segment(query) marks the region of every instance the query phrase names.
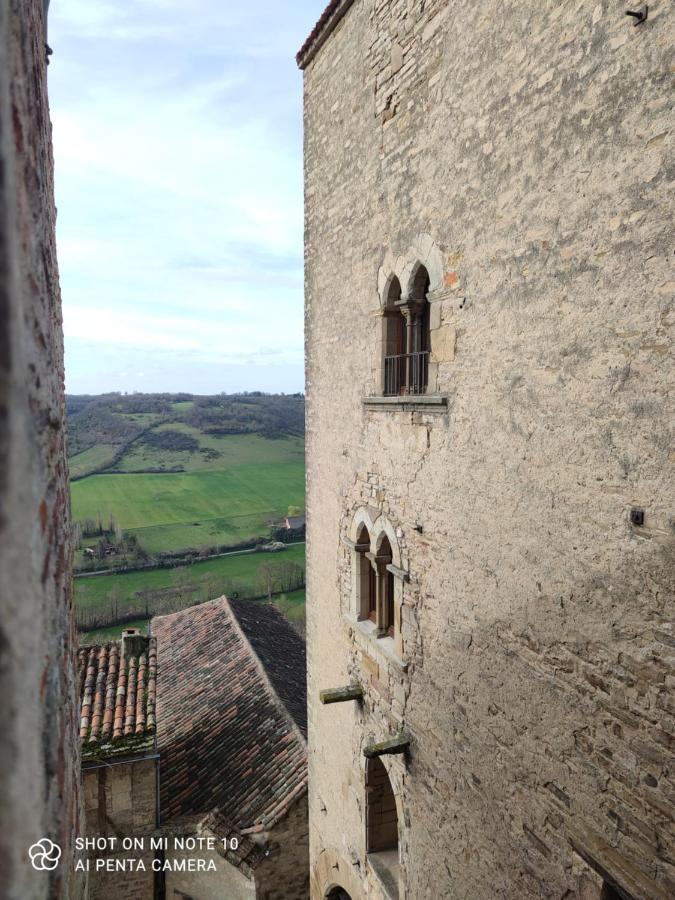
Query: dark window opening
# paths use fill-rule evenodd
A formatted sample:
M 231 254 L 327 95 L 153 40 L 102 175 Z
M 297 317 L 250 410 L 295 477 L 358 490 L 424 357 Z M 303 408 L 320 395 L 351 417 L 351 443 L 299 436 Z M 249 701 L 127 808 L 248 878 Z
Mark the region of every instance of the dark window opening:
M 366 526 L 362 525 L 358 534 L 356 548 L 358 556 L 358 574 L 360 593 L 360 600 L 358 612 L 359 619 L 370 619 L 375 623 L 377 606 L 377 595 L 376 576 L 371 561 L 367 555 L 370 551 L 370 536 Z
M 380 624 L 380 635 L 388 635 L 393 637 L 395 632 L 394 576 L 386 567 L 392 563 L 392 551 L 389 539 L 385 536 L 380 545 L 377 558 L 378 562 L 378 570 L 380 577 L 383 594 L 383 607 L 382 612 L 383 620 Z
M 366 844 L 367 852 L 373 852 L 398 849 L 398 824 L 395 797 L 386 769 L 378 757 L 368 760 L 366 771 Z
M 394 592 L 394 577 L 391 572 L 387 572 L 386 587 L 385 613 L 387 628 L 387 634 L 394 638 L 395 628 L 395 615 Z

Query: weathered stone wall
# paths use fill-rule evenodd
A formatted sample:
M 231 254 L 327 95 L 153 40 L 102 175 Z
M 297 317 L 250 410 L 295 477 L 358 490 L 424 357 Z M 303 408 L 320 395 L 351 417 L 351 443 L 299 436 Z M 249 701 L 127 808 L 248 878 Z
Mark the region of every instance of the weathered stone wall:
M 649 3 L 649 20 L 636 28 L 616 3 L 356 0 L 305 71 L 309 742 L 312 897 L 339 883 L 355 897 L 385 895 L 365 850 L 365 744 L 404 729 L 411 737 L 410 756 L 384 758 L 398 800 L 401 897 L 462 899 L 598 897 L 604 880 L 582 861 L 582 853 L 629 897 L 662 898 L 675 894 L 673 815 L 673 599 L 675 516 L 669 425 L 673 423 L 672 306 L 672 90 L 673 8 L 668 2 Z M 382 302 L 393 273 L 407 291 L 418 261 L 428 268 L 431 284 L 431 391 L 447 397 L 448 408 L 364 405 L 381 387 Z M 407 580 L 397 580 L 398 638 L 378 640 L 354 615 L 354 518 L 389 521 Z M 355 679 L 365 686 L 365 702 L 320 706 L 317 692 Z M 631 508 L 644 509 L 644 527 L 631 525 Z
M 95 850 L 90 852 L 89 900 L 103 900 L 113 897 L 123 900 L 146 900 L 153 897 L 155 876 L 152 865 L 155 854 L 150 845 L 150 838 L 159 834 L 156 827 L 157 817 L 157 784 L 156 761 L 150 759 L 86 768 L 83 773 L 85 814 L 87 836 L 118 839 L 113 852 L 108 853 Z M 142 860 L 145 868 L 131 867 L 126 871 L 116 871 L 116 866 L 129 859 Z M 142 847 L 126 851 L 120 844 L 124 838 L 142 838 Z
M 254 879 L 249 877 L 239 868 L 231 863 L 215 850 L 203 850 L 192 852 L 170 848 L 165 855 L 167 860 L 175 871 L 167 870 L 165 874 L 165 893 L 167 900 L 184 900 L 187 896 L 200 900 L 221 900 L 226 897 L 230 900 L 256 900 L 256 889 Z M 205 860 L 206 866 L 210 860 L 216 866 L 216 871 L 180 871 L 180 864 L 185 861 L 186 870 L 190 860 L 198 859 Z
M 130 837 L 136 835 L 150 834 L 155 831 L 157 818 L 157 783 L 156 762 L 153 758 L 123 763 L 102 764 L 91 768 L 84 768 L 83 777 L 87 836 L 111 836 L 118 835 Z
M 78 827 L 79 744 L 77 738 L 74 680 L 71 554 L 69 539 L 69 500 L 65 450 L 63 364 L 61 310 L 54 232 L 53 171 L 41 2 L 12 0 L 0 6 L 0 879 L 3 896 L 15 899 L 77 897 L 83 885 L 72 876 L 72 842 Z M 56 841 L 64 851 L 60 864 L 52 873 L 32 869 L 27 848 L 44 836 Z
M 291 809 L 269 832 L 266 848 L 270 854 L 255 868 L 256 897 L 260 900 L 304 900 L 308 895 L 309 879 L 308 796 L 304 794 Z

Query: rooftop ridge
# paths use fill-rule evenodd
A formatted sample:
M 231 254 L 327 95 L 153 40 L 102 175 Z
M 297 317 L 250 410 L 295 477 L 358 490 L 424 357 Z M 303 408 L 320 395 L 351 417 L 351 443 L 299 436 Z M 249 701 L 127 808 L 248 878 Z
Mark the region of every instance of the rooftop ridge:
M 296 55 L 296 63 L 300 69 L 304 69 L 314 57 L 351 6 L 355 0 L 331 0 L 326 7 L 300 49 Z
M 262 830 L 264 824 L 278 821 L 307 786 L 307 750 L 304 735 L 278 692 L 226 596 L 187 609 L 152 619 L 162 661 L 162 684 L 157 709 L 161 779 L 161 814 L 164 825 L 186 817 L 224 811 L 236 829 Z

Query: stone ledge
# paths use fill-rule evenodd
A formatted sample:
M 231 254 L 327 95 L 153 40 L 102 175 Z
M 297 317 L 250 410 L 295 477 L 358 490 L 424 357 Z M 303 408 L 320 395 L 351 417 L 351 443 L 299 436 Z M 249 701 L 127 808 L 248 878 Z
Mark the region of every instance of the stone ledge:
M 407 673 L 409 663 L 405 657 L 400 657 L 396 651 L 393 638 L 388 636 L 379 638 L 376 637 L 376 626 L 368 620 L 357 620 L 350 614 L 345 614 L 344 617 L 347 623 L 352 627 L 357 646 L 381 666 L 386 669 L 389 664 L 393 664 L 396 669 L 403 673 Z
M 445 412 L 448 407 L 448 395 L 433 394 L 425 395 L 384 396 L 371 396 L 362 398 L 362 403 L 366 409 L 401 410 L 414 410 L 419 409 L 429 412 Z

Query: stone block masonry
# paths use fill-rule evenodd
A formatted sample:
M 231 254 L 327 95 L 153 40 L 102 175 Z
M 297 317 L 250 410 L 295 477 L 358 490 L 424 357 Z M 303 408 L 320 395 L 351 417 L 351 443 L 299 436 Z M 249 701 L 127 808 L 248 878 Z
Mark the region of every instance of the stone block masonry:
M 68 478 L 66 469 L 61 308 L 54 232 L 53 169 L 41 0 L 8 0 L 0 6 L 0 889 L 9 900 L 80 897 L 84 885 L 73 876 L 72 847 L 80 823 L 79 774 L 79 742 L 77 738 Z M 52 872 L 34 871 L 29 862 L 28 847 L 46 836 L 62 847 L 62 862 Z
M 673 313 L 673 149 L 672 81 L 675 26 L 672 3 L 650 2 L 648 20 L 636 28 L 619 3 L 372 0 L 336 3 L 318 33 L 319 49 L 303 49 L 305 120 L 309 745 L 312 896 L 318 899 L 339 885 L 353 897 L 393 896 L 367 847 L 368 799 L 363 748 L 405 731 L 411 741 L 409 754 L 382 758 L 396 799 L 399 870 L 392 873 L 399 897 L 412 900 L 631 897 L 648 900 L 675 896 L 673 824 L 675 531 Z M 413 289 L 420 264 L 428 274 L 429 371 L 426 395 L 382 403 L 383 315 L 390 283 L 398 278 L 402 299 Z M 367 523 L 374 559 L 384 527 L 393 553 L 395 634 L 378 638 L 372 623 L 359 619 L 360 524 Z M 354 683 L 363 686 L 363 700 L 323 706 L 318 692 Z M 630 520 L 634 508 L 645 513 L 642 525 Z

